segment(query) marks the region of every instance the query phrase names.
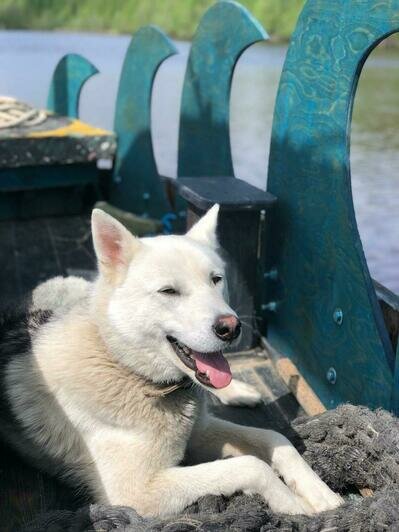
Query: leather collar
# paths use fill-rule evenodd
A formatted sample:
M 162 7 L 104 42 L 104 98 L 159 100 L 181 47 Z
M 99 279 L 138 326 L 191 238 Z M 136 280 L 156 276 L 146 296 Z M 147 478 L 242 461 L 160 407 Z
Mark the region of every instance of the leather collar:
M 147 379 L 147 383 L 150 384 L 151 390 L 146 391 L 146 395 L 150 397 L 163 397 L 169 395 L 174 392 L 183 389 L 187 389 L 191 387 L 193 383 L 191 379 L 187 376 L 177 382 L 167 383 L 158 383 L 148 380 Z

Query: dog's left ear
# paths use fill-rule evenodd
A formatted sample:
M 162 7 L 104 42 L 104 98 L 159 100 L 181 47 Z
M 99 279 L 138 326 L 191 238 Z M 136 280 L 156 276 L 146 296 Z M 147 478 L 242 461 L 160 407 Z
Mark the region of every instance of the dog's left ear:
M 119 222 L 110 215 L 99 209 L 94 209 L 92 213 L 92 230 L 93 242 L 100 272 L 110 279 L 117 277 L 126 272 L 135 252 L 143 245 L 138 238 L 134 236 Z
M 219 210 L 219 204 L 215 204 L 187 233 L 187 236 L 202 243 L 214 248 L 218 248 L 217 231 L 217 222 Z

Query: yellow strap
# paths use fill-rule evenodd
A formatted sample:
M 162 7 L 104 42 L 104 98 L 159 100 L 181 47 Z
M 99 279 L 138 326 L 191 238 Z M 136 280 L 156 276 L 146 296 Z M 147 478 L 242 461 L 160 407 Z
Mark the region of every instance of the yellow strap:
M 107 136 L 112 135 L 112 133 L 102 129 L 91 126 L 79 120 L 75 119 L 71 119 L 71 122 L 65 126 L 57 128 L 44 131 L 39 131 L 29 132 L 27 136 L 29 138 L 57 137 L 78 136 Z

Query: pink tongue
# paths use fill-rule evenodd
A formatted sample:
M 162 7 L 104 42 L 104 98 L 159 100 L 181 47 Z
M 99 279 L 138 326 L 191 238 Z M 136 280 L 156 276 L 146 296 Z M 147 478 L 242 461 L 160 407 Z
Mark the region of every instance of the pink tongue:
M 223 388 L 229 385 L 232 379 L 231 371 L 228 362 L 221 353 L 204 354 L 193 351 L 192 355 L 196 362 L 197 370 L 201 373 L 208 373 L 208 377 L 212 385 L 216 388 Z

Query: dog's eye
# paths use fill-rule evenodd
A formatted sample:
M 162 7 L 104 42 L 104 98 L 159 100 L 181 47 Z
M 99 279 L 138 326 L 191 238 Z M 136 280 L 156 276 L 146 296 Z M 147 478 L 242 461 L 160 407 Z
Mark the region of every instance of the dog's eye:
M 169 295 L 179 295 L 179 292 L 175 289 L 171 287 L 165 287 L 161 289 L 157 292 L 164 294 Z
M 221 275 L 213 275 L 212 277 L 212 281 L 215 285 L 222 281 L 222 279 L 223 279 Z

